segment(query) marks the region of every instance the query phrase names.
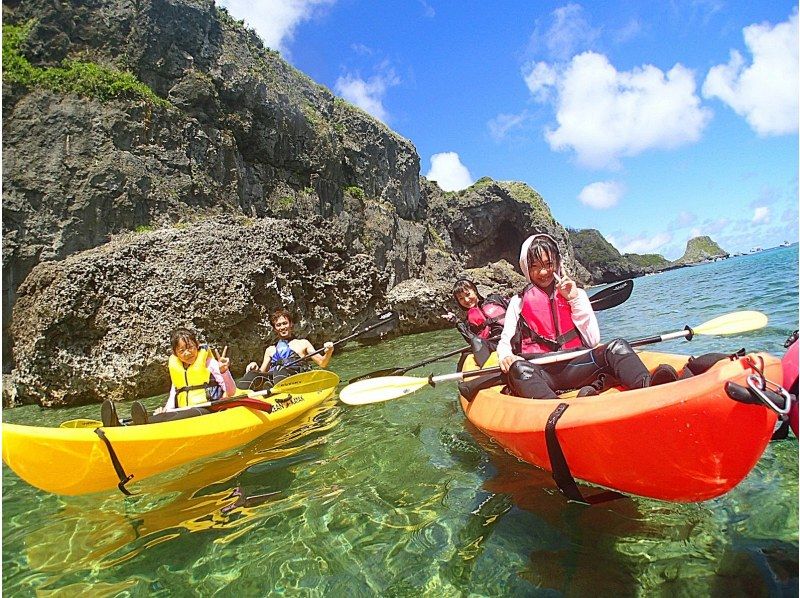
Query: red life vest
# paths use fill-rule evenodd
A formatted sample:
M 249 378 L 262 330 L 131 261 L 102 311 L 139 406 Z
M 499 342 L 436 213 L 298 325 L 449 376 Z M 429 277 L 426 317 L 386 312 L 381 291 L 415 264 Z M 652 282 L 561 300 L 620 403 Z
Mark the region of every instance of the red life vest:
M 573 322 L 569 302 L 555 291 L 553 298 L 534 284 L 529 284 L 521 293 L 521 316 L 518 322 L 517 332 L 518 344 L 518 353 L 522 354 L 535 353 L 542 353 L 564 349 L 578 348 L 583 346 L 582 340 Z
M 483 339 L 487 339 L 493 336 L 497 336 L 501 333 L 505 320 L 505 316 L 507 304 L 505 299 L 499 297 L 489 296 L 480 305 L 469 309 L 467 312 L 467 319 L 471 331 L 479 336 Z

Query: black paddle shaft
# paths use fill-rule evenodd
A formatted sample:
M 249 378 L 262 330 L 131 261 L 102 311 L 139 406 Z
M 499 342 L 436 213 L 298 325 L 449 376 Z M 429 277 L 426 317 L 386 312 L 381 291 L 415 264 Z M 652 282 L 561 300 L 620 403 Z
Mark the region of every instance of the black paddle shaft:
M 353 339 L 369 331 L 385 325 L 391 322 L 396 322 L 397 316 L 394 312 L 387 312 L 378 317 L 381 320 L 356 332 L 354 332 L 350 335 L 333 343 L 334 347 Z M 323 353 L 326 349 L 323 347 L 281 367 L 290 367 L 302 362 L 315 355 Z

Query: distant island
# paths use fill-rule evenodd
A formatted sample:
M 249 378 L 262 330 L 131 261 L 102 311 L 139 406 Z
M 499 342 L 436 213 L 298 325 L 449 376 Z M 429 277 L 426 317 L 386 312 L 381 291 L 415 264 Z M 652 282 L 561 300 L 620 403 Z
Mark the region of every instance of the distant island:
M 730 257 L 729 253 L 724 250 L 708 236 L 701 236 L 690 239 L 682 257 L 672 262 L 658 254 L 640 254 L 630 253 L 622 254 L 607 241 L 597 229 L 585 229 L 581 230 L 567 229 L 575 251 L 575 260 L 586 268 L 595 283 L 609 283 L 623 279 L 707 262 Z

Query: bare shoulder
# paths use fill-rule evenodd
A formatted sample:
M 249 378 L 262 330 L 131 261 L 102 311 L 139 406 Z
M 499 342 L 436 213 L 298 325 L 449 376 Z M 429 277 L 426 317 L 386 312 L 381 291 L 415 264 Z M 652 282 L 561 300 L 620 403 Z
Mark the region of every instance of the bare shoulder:
M 313 345 L 306 339 L 293 339 L 289 344 L 290 348 L 296 353 L 300 356 L 304 356 L 313 351 Z

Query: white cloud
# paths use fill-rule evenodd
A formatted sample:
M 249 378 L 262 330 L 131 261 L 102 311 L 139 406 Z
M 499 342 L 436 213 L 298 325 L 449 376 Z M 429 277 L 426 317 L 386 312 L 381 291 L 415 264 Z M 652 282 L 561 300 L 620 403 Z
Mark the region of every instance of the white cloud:
M 654 235 L 647 234 L 631 235 L 618 231 L 618 236 L 612 235 L 604 235 L 607 241 L 613 245 L 621 253 L 659 253 L 663 255 L 665 249 L 673 239 L 672 234 L 667 232 Z
M 431 168 L 425 176 L 428 180 L 436 181 L 441 188 L 446 191 L 454 191 L 463 189 L 470 186 L 473 182 L 472 176 L 467 168 L 461 163 L 459 155 L 454 152 L 446 152 L 431 155 Z
M 696 214 L 686 211 L 682 211 L 678 213 L 676 218 L 671 225 L 670 228 L 683 228 L 688 226 L 695 222 L 697 218 Z
M 778 135 L 796 132 L 798 128 L 798 79 L 800 71 L 798 67 L 798 16 L 796 10 L 788 20 L 773 26 L 768 23 L 751 25 L 743 29 L 745 43 L 753 58 L 751 65 L 745 67 L 745 60 L 738 51 L 732 50 L 729 62 L 710 69 L 703 86 L 703 95 L 708 98 L 717 97 L 746 119 L 750 126 L 761 136 Z
M 551 88 L 556 84 L 557 80 L 558 74 L 555 68 L 544 62 L 537 62 L 524 77 L 524 81 L 536 100 L 540 102 L 544 102 L 548 100 L 550 96 Z
M 320 7 L 333 4 L 337 0 L 218 0 L 218 4 L 224 7 L 236 18 L 245 20 L 246 24 L 254 29 L 268 47 L 287 53 L 288 49 L 286 45 L 293 37 L 296 27 L 303 21 L 311 19 Z
M 712 114 L 700 105 L 700 99 L 695 92 L 695 83 L 692 71 L 678 64 L 665 73 L 650 64 L 628 71 L 618 72 L 603 54 L 587 52 L 574 57 L 566 67 L 560 70 L 554 84 L 557 127 L 546 132 L 546 138 L 553 150 L 575 150 L 579 163 L 592 168 L 618 168 L 620 157 L 634 156 L 650 149 L 670 149 L 698 141 Z M 534 93 L 543 93 L 539 88 L 549 85 L 544 76 L 534 77 Z M 537 68 L 544 74 L 548 69 L 536 66 L 531 72 Z
M 617 181 L 602 181 L 590 184 L 582 189 L 578 196 L 579 201 L 585 205 L 597 209 L 607 209 L 617 205 L 625 190 L 624 185 Z
M 635 253 L 639 254 L 650 253 L 659 253 L 657 250 L 668 244 L 672 239 L 672 235 L 666 232 L 653 235 L 642 235 L 628 239 L 623 242 L 622 246 L 618 248 L 621 253 Z
M 429 3 L 424 0 L 419 0 L 422 6 L 423 10 L 423 15 L 427 18 L 434 18 L 436 14 L 435 10 Z
M 583 16 L 583 8 L 578 4 L 571 3 L 556 9 L 550 15 L 550 25 L 545 31 L 541 31 L 538 23 L 530 41 L 535 53 L 544 49 L 549 57 L 559 60 L 566 60 L 575 53 L 584 49 L 591 48 L 598 38 L 600 33 L 599 29 L 593 28 Z
M 488 122 L 488 126 L 491 137 L 496 141 L 500 141 L 506 138 L 509 132 L 524 125 L 528 118 L 527 111 L 520 114 L 500 114 Z
M 752 220 L 753 223 L 768 223 L 770 220 L 770 212 L 769 207 L 763 206 L 755 208 L 754 213 Z
M 381 65 L 379 73 L 369 79 L 365 80 L 356 75 L 348 74 L 339 77 L 335 83 L 334 88 L 343 98 L 351 102 L 376 118 L 387 124 L 389 123 L 389 114 L 383 104 L 383 98 L 388 88 L 400 84 L 400 79 L 391 68 Z
M 628 23 L 613 33 L 613 38 L 616 43 L 625 43 L 635 38 L 640 34 L 642 29 L 641 22 L 636 19 L 630 19 Z

